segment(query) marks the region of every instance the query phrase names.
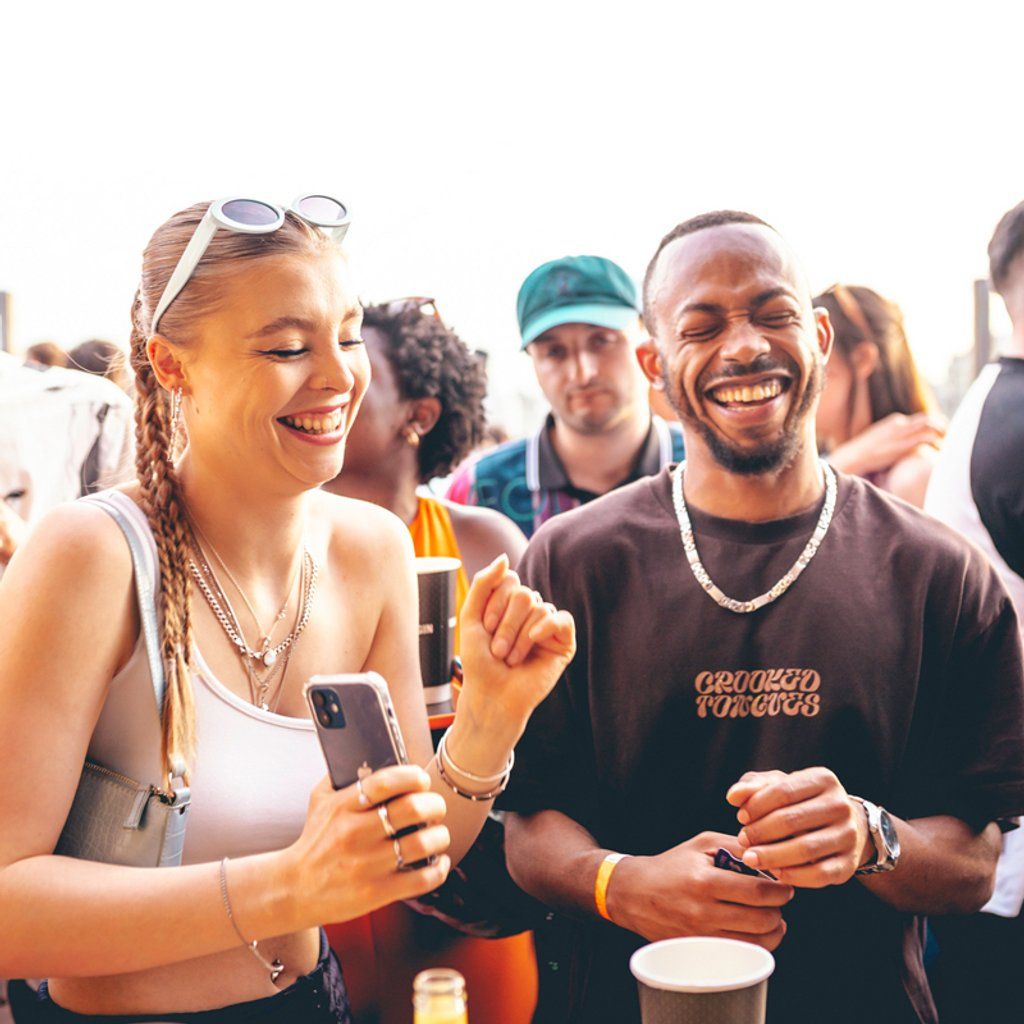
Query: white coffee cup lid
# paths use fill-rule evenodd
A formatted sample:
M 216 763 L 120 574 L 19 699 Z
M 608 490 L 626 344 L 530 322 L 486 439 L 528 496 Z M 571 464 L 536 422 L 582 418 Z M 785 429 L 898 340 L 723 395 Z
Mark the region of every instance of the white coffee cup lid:
M 415 567 L 417 574 L 426 574 L 456 571 L 462 564 L 459 559 L 449 557 L 433 556 L 415 557 Z
M 682 937 L 655 942 L 641 948 L 632 955 L 629 965 L 633 976 L 650 988 L 670 991 L 695 993 L 728 991 L 745 988 L 758 984 L 772 974 L 775 964 L 773 956 L 761 947 L 737 940 L 711 937 Z

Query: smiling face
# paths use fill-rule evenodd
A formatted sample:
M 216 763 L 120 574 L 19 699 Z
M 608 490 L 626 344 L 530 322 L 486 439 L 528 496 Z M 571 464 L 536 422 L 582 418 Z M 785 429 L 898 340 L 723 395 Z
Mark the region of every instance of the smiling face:
M 646 402 L 646 390 L 636 362 L 632 343 L 625 332 L 583 323 L 569 323 L 550 328 L 528 346 L 539 383 L 557 419 L 578 433 L 592 435 L 617 427 L 634 412 L 638 402 Z
M 346 438 L 369 382 L 370 368 L 361 338 L 361 312 L 345 259 L 331 247 L 305 253 L 270 256 L 245 262 L 218 282 L 218 306 L 198 323 L 194 343 L 173 350 L 180 361 L 184 390 L 183 413 L 189 437 L 189 458 L 200 459 L 223 475 L 243 473 L 275 493 L 310 489 L 336 476 L 343 463 Z
M 790 253 L 775 232 L 759 225 L 729 224 L 700 230 L 669 243 L 661 253 L 650 287 L 650 319 L 659 354 L 651 372 L 661 375 L 667 395 L 686 427 L 695 432 L 716 461 L 729 471 L 744 474 L 768 473 L 789 464 L 813 435 L 813 417 L 809 417 L 820 389 L 832 336 L 827 313 L 811 309 L 809 291 Z

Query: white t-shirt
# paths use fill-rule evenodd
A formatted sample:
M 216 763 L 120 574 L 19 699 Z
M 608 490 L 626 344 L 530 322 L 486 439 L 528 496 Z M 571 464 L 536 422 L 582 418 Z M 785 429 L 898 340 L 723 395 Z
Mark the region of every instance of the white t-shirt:
M 1024 577 L 1020 574 L 1024 544 L 1024 360 L 1007 357 L 984 368 L 968 391 L 951 422 L 938 460 L 931 476 L 924 507 L 926 511 L 964 535 L 985 553 L 1006 587 L 1015 606 L 1024 639 Z M 998 865 L 994 894 L 982 911 L 1000 916 L 1016 918 L 1024 904 L 1024 826 L 1003 836 L 1003 852 Z

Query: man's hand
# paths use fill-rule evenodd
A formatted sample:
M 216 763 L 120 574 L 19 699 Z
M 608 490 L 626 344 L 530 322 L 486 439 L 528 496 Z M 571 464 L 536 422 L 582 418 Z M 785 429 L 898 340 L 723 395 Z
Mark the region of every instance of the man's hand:
M 834 773 L 822 766 L 786 774 L 779 771 L 747 772 L 727 793 L 727 801 L 738 808 L 737 818 L 743 827 L 738 837 L 744 863 L 771 873 L 780 880 L 797 887 L 816 888 L 846 883 L 874 854 L 863 806 L 850 798 Z
M 28 533 L 28 525 L 7 503 L 0 499 L 0 565 L 6 565 L 18 547 L 24 540 Z
M 689 935 L 716 936 L 744 940 L 773 951 L 783 939 L 786 927 L 780 910 L 794 895 L 791 886 L 714 867 L 713 855 L 722 846 L 738 857 L 744 851 L 734 836 L 705 832 L 655 857 L 630 857 L 619 862 L 612 875 L 607 894 L 608 910 L 613 922 L 651 941 Z

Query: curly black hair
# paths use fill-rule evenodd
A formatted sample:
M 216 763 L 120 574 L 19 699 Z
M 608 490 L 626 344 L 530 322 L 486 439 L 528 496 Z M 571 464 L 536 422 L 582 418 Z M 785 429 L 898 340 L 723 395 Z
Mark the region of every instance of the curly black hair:
M 386 340 L 386 355 L 394 372 L 399 392 L 404 399 L 437 398 L 441 405 L 440 417 L 432 430 L 424 436 L 418 450 L 420 482 L 445 475 L 482 441 L 486 425 L 484 402 L 486 391 L 486 373 L 482 359 L 439 319 L 413 305 L 397 308 L 391 303 L 364 306 L 363 326 L 377 329 Z

